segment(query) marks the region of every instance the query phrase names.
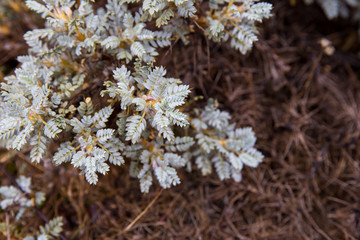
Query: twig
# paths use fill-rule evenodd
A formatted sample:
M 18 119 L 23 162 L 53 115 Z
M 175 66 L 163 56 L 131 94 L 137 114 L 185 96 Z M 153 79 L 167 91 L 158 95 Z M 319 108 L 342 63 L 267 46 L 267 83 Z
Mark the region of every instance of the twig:
M 304 95 L 306 90 L 307 90 L 310 85 L 312 79 L 313 79 L 315 72 L 315 71 L 319 64 L 323 55 L 323 52 L 321 52 L 317 58 L 310 71 L 310 73 L 303 87 L 299 93 L 297 94 L 296 99 L 298 100 Z
M 141 213 L 122 231 L 122 234 L 130 230 L 135 223 L 145 214 L 156 201 L 160 196 L 163 191 L 163 189 L 161 189 L 161 190 L 155 197 Z
M 175 45 L 180 39 L 181 38 L 176 38 L 176 40 L 170 45 L 169 49 L 165 52 L 164 57 L 168 55 L 172 50 L 172 49 Z
M 199 25 L 199 23 L 195 20 L 193 20 L 194 24 L 207 35 L 209 34 L 203 27 Z
M 10 234 L 11 234 L 10 229 L 9 217 L 6 211 L 5 213 L 6 228 L 7 236 L 7 240 L 10 240 L 11 239 Z
M 211 69 L 210 54 L 210 50 L 209 41 L 206 37 L 205 40 L 206 40 L 206 44 L 207 60 L 207 66 L 208 70 L 207 68 L 208 77 L 212 78 L 211 77 Z

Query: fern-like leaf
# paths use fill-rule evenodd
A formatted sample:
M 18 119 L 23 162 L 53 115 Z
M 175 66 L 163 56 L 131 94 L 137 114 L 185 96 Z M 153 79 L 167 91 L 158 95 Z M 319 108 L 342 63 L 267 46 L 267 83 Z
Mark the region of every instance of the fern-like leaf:
M 169 141 L 167 141 L 165 146 L 166 148 L 166 150 L 174 152 L 178 151 L 181 152 L 188 151 L 190 148 L 194 143 L 194 139 L 191 137 L 176 137 L 174 141 L 173 142 Z
M 130 139 L 133 144 L 137 142 L 139 139 L 141 135 L 141 134 L 145 129 L 146 125 L 146 121 L 144 117 L 143 116 L 135 115 L 137 116 L 132 116 L 128 117 L 126 127 L 126 140 L 129 141 Z
M 41 234 L 49 236 L 50 235 L 53 237 L 59 237 L 59 236 L 62 231 L 63 222 L 63 218 L 61 217 L 56 217 L 48 222 L 43 228 L 41 225 L 40 230 Z M 48 239 L 47 237 L 46 239 Z
M 50 120 L 46 123 L 46 124 L 44 128 L 44 133 L 47 137 L 52 138 L 53 138 L 59 133 L 62 131 L 58 126 L 56 122 L 52 119 Z
M 113 110 L 111 107 L 112 106 L 108 106 L 103 108 L 102 109 L 94 114 L 94 116 L 93 120 L 95 128 L 101 129 L 102 128 L 106 127 L 106 123 L 111 114 L 112 114 Z
M 53 160 L 55 164 L 59 165 L 64 162 L 67 162 L 71 160 L 74 153 L 75 148 L 71 146 L 71 144 L 70 142 L 66 142 L 61 144 L 58 150 L 54 155 Z
M 47 140 L 44 136 L 38 135 L 36 135 L 31 138 L 30 143 L 33 147 L 30 153 L 30 160 L 33 162 L 39 163 L 40 161 L 43 157 L 46 152 L 48 146 L 47 145 Z
M 264 156 L 257 150 L 253 148 L 251 148 L 246 151 L 242 152 L 239 156 L 239 157 L 244 164 L 249 166 L 252 167 L 257 167 L 258 165 L 262 160 Z

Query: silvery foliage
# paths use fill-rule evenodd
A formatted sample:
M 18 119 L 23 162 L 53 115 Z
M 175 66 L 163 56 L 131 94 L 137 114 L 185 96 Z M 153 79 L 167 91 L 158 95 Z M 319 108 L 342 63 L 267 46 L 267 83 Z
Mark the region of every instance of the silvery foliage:
M 170 45 L 170 34 L 160 31 L 151 31 L 145 28 L 149 19 L 143 12 L 141 8 L 134 15 L 130 12 L 125 4 L 120 3 L 116 0 L 109 0 L 106 5 L 106 9 L 100 9 L 95 13 L 89 3 L 85 0 L 81 0 L 77 10 L 72 10 L 76 2 L 73 0 L 55 0 L 57 1 L 44 0 L 44 5 L 32 0 L 26 0 L 28 7 L 37 12 L 47 19 L 46 28 L 30 31 L 25 34 L 25 39 L 31 48 L 30 51 L 42 56 L 50 54 L 54 54 L 58 55 L 64 52 L 72 52 L 75 57 L 80 57 L 85 54 L 94 53 L 99 46 L 118 59 L 125 59 L 129 61 L 135 57 L 141 58 L 144 62 L 154 61 L 154 56 L 159 55 L 156 51 L 157 46 L 165 47 Z
M 62 230 L 63 222 L 63 218 L 61 217 L 56 217 L 51 220 L 44 226 L 40 226 L 40 230 L 39 233 L 36 234 L 36 236 L 28 236 L 22 239 L 25 240 L 45 240 L 58 239 L 59 236 L 63 229 Z
M 231 177 L 238 182 L 242 179 L 241 171 L 244 165 L 255 167 L 263 160 L 263 154 L 253 147 L 256 141 L 254 133 L 250 127 L 242 128 L 235 128 L 235 124 L 230 124 L 229 121 L 232 118 L 228 112 L 220 111 L 216 106 L 216 102 L 210 100 L 207 106 L 200 113 L 198 117 L 194 118 L 191 122 L 192 127 L 196 130 L 196 136 L 195 134 L 196 143 L 199 147 L 193 153 L 196 160 L 196 164 L 204 176 L 212 172 L 212 166 L 213 164 L 220 179 L 223 180 Z
M 1 90 L 2 100 L 1 105 L 6 114 L 0 117 L 0 140 L 7 140 L 7 147 L 19 150 L 29 141 L 34 148 L 31 152 L 31 157 L 33 161 L 39 162 L 44 155 L 46 147 L 47 141 L 53 138 L 62 131 L 64 120 L 63 116 L 54 112 L 50 97 L 51 91 L 49 87 L 52 71 L 48 68 L 40 63 L 37 58 L 30 56 L 26 56 L 17 58 L 22 63 L 22 67 L 15 70 L 15 75 L 11 76 L 5 78 L 6 82 L 1 84 L 2 92 Z
M 131 176 L 136 177 L 140 180 L 140 187 L 142 192 L 148 192 L 153 180 L 153 175 L 155 175 L 159 183 L 164 189 L 181 183 L 176 170 L 178 168 L 184 167 L 190 164 L 190 157 L 188 152 L 194 143 L 193 137 L 177 137 L 172 141 L 166 141 L 159 137 L 157 137 L 150 142 L 145 142 L 136 149 L 136 145 L 128 146 L 125 151 L 125 155 L 132 160 L 130 164 L 130 172 Z
M 124 144 L 115 137 L 115 130 L 110 128 L 106 128 L 106 123 L 114 110 L 109 106 L 103 108 L 94 114 L 92 114 L 93 110 L 93 105 L 91 99 L 87 98 L 85 102 L 81 102 L 77 110 L 81 118 L 80 121 L 76 116 L 69 120 L 68 124 L 72 127 L 72 131 L 75 135 L 72 141 L 62 142 L 58 150 L 54 155 L 53 160 L 57 165 L 66 162 L 70 162 L 75 167 L 81 169 L 87 181 L 91 184 L 96 184 L 98 181 L 97 173 L 106 174 L 109 170 L 109 166 L 106 162 L 108 161 L 115 165 L 120 165 L 124 163 L 124 160 L 120 153 L 124 148 Z
M 161 186 L 167 188 L 180 182 L 174 167 L 183 167 L 187 160 L 176 154 L 165 153 L 161 142 L 165 141 L 178 143 L 184 145 L 174 133 L 174 126 L 185 127 L 189 124 L 188 120 L 188 116 L 177 109 L 185 103 L 185 99 L 190 92 L 188 85 L 182 85 L 180 79 L 168 78 L 165 77 L 166 71 L 163 67 L 143 66 L 137 64 L 133 73 L 124 66 L 117 68 L 113 71 L 115 82 L 108 81 L 105 84 L 108 88 L 102 92 L 102 96 L 106 94 L 120 103 L 120 108 L 128 113 L 119 113 L 117 122 L 119 130 L 118 133 L 122 134 L 123 140 L 132 142 L 131 144 L 125 147 L 125 156 L 132 159 L 138 159 L 138 162 L 131 162 L 131 174 L 139 178 L 142 192 L 147 192 L 152 183 L 152 171 L 155 174 Z M 192 139 L 187 139 L 188 147 L 181 150 L 188 150 L 191 145 Z M 158 136 L 155 140 L 152 135 L 156 132 Z M 140 147 L 134 150 L 134 146 Z
M 232 47 L 244 54 L 252 48 L 254 42 L 258 40 L 256 35 L 258 32 L 255 26 L 256 22 L 262 22 L 262 20 L 271 16 L 270 12 L 272 8 L 271 3 L 259 2 L 256 0 L 210 0 L 208 3 L 210 10 L 206 12 L 206 20 L 201 22 L 207 29 L 207 36 L 215 41 L 226 41 L 230 38 L 230 43 Z M 142 7 L 145 16 L 151 19 L 155 18 L 157 27 L 165 26 L 163 29 L 182 39 L 185 43 L 189 43 L 185 36 L 191 32 L 183 18 L 195 18 L 197 13 L 197 7 L 204 1 L 184 0 L 143 0 Z M 133 3 L 134 2 L 140 2 L 140 0 L 123 0 L 123 2 Z
M 351 8 L 355 8 L 358 11 L 354 14 L 354 18 L 358 18 L 356 19 L 359 20 L 360 10 L 360 2 L 357 0 L 305 0 L 303 1 L 307 4 L 311 4 L 315 2 L 318 3 L 323 10 L 326 15 L 328 19 L 333 19 L 341 16 L 342 17 L 346 18 L 350 16 L 350 14 Z
M 169 23 L 169 20 L 173 18 L 176 15 L 182 17 L 194 17 L 197 11 L 194 0 L 142 0 L 144 1 L 136 0 L 121 0 L 121 2 L 133 3 L 136 2 L 142 2 L 142 8 L 144 12 L 144 15 L 152 19 L 156 19 L 156 27 L 160 27 Z
M 35 205 L 41 205 L 45 200 L 45 195 L 42 191 L 33 192 L 31 188 L 31 178 L 27 178 L 21 175 L 16 181 L 17 183 L 25 193 L 22 192 L 17 188 L 13 186 L 0 186 L 0 200 L 1 198 L 0 205 L 1 209 L 6 210 L 13 209 L 17 210 L 16 220 L 17 220 L 23 215 L 26 210 L 31 208 Z M 27 194 L 33 196 L 35 199 L 29 199 Z
M 227 41 L 230 37 L 230 43 L 232 47 L 244 54 L 252 48 L 254 42 L 258 40 L 256 35 L 258 32 L 255 25 L 256 22 L 262 22 L 262 20 L 271 16 L 272 5 L 269 3 L 259 2 L 252 0 L 210 0 L 210 10 L 207 14 L 208 26 L 207 31 L 210 37 L 215 41 Z
M 1 85 L 0 108 L 0 141 L 8 147 L 19 151 L 30 145 L 30 161 L 38 163 L 48 155 L 49 146 L 55 139 L 60 145 L 52 158 L 55 164 L 70 163 L 80 170 L 90 184 L 98 183 L 98 174 L 106 174 L 110 169 L 109 163 L 120 166 L 127 159 L 131 160 L 130 168 L 132 176 L 139 178 L 141 191 L 148 192 L 154 176 L 163 188 L 167 188 L 180 182 L 176 169 L 185 167 L 190 170 L 192 157 L 209 156 L 214 162 L 218 173 L 225 165 L 238 181 L 242 163 L 252 166 L 261 159 L 261 155 L 249 144 L 239 147 L 241 136 L 253 136 L 251 144 L 256 142 L 251 129 L 242 133 L 230 127 L 228 114 L 220 113 L 228 117 L 220 123 L 214 123 L 207 117 L 210 113 L 210 106 L 197 118 L 204 128 L 197 128 L 193 119 L 189 125 L 189 116 L 181 111 L 190 91 L 188 85 L 183 85 L 179 79 L 166 77 L 166 71 L 163 67 L 154 65 L 159 48 L 169 47 L 173 39 L 180 38 L 186 41 L 186 35 L 191 32 L 188 19 L 197 20 L 197 7 L 202 3 L 188 0 L 172 0 L 143 1 L 137 11 L 128 9 L 128 4 L 141 1 L 131 0 L 108 0 L 104 8 L 100 8 L 95 12 L 90 2 L 83 0 L 26 0 L 26 5 L 46 19 L 45 27 L 27 32 L 24 37 L 30 47 L 29 55 L 17 57 L 22 66 L 17 68 L 14 75 L 6 77 Z M 208 13 L 209 20 L 202 22 L 206 25 L 220 13 L 226 14 L 227 20 L 221 14 L 219 19 L 224 26 L 224 34 L 215 29 L 211 33 L 213 39 L 218 31 L 220 36 L 231 36 L 236 33 L 234 47 L 242 52 L 250 48 L 256 37 L 254 23 L 269 15 L 270 5 L 248 0 L 246 1 L 209 1 L 212 11 Z M 81 97 L 87 89 L 101 86 L 103 79 L 105 83 L 104 90 L 93 98 L 101 99 L 95 105 L 90 97 L 81 102 Z M 197 162 L 203 173 L 209 173 L 209 167 L 201 165 Z M 154 23 L 160 28 L 156 32 L 147 28 Z M 219 177 L 224 180 L 229 174 L 225 172 Z M 116 124 L 112 124 L 109 120 L 115 118 Z M 112 61 L 114 65 L 103 66 Z M 113 70 L 113 74 L 109 74 L 109 69 Z M 212 141 L 217 137 L 219 141 Z
M 122 110 L 133 109 L 131 116 L 127 117 L 125 126 L 126 140 L 134 144 L 138 142 L 147 125 L 149 125 L 157 130 L 159 134 L 165 139 L 172 141 L 176 138 L 171 126 L 176 125 L 182 127 L 188 125 L 187 116 L 176 108 L 185 104 L 185 99 L 189 93 L 189 85 L 180 85 L 181 81 L 179 79 L 169 78 L 165 78 L 166 70 L 162 67 L 136 67 L 136 71 L 133 75 L 123 66 L 114 70 L 114 78 L 117 83 L 109 82 L 104 83 L 108 88 L 102 94 L 108 93 L 110 97 L 115 98 L 120 101 Z

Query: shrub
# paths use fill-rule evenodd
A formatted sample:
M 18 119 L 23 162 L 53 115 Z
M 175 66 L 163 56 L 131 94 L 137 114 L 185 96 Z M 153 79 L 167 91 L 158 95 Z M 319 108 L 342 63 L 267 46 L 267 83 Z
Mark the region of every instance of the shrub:
M 27 6 L 45 18 L 45 27 L 27 32 L 24 37 L 29 47 L 29 55 L 17 57 L 22 66 L 17 68 L 14 75 L 6 77 L 1 90 L 0 138 L 7 148 L 18 150 L 29 149 L 29 161 L 40 163 L 45 156 L 52 156 L 55 164 L 69 162 L 80 170 L 90 184 L 98 183 L 98 174 L 104 174 L 109 171 L 109 163 L 118 166 L 130 161 L 130 174 L 139 179 L 142 192 L 148 192 L 154 177 L 164 189 L 180 183 L 176 169 L 184 167 L 191 171 L 193 159 L 203 175 L 209 174 L 214 166 L 220 179 L 232 178 L 240 182 L 243 164 L 255 168 L 264 156 L 254 148 L 256 138 L 251 128 L 236 128 L 229 113 L 220 111 L 215 100 L 210 100 L 205 109 L 191 109 L 186 99 L 190 91 L 188 85 L 182 84 L 181 80 L 167 76 L 165 68 L 155 64 L 159 49 L 169 47 L 174 40 L 180 39 L 187 45 L 189 35 L 193 31 L 190 23 L 194 22 L 198 27 L 202 28 L 207 36 L 215 41 L 230 41 L 231 47 L 245 54 L 257 39 L 255 24 L 270 16 L 271 4 L 251 0 L 214 0 L 207 2 L 187 0 L 143 0 L 109 0 L 104 8 L 94 9 L 92 3 L 85 0 L 26 0 Z M 50 152 L 49 146 L 51 142 L 61 143 L 54 154 Z

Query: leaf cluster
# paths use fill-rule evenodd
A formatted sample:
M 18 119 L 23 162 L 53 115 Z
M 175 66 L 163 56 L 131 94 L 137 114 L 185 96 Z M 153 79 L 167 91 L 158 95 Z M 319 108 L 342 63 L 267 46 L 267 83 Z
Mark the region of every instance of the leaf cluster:
M 174 39 L 186 40 L 191 31 L 190 21 L 198 21 L 207 27 L 208 36 L 217 41 L 232 38 L 230 44 L 244 54 L 257 38 L 255 24 L 270 16 L 271 4 L 251 0 L 241 1 L 215 1 L 205 2 L 189 0 L 108 0 L 104 6 L 94 11 L 92 3 L 86 0 L 26 0 L 26 5 L 45 19 L 45 27 L 27 32 L 24 37 L 30 48 L 28 55 L 18 57 L 21 66 L 1 84 L 0 108 L 3 113 L 0 117 L 0 141 L 8 148 L 19 151 L 28 149 L 30 161 L 40 163 L 46 157 L 51 158 L 56 165 L 67 163 L 80 170 L 90 184 L 96 184 L 99 179 L 98 174 L 106 174 L 110 169 L 110 163 L 114 165 L 130 164 L 130 174 L 139 179 L 141 192 L 148 192 L 155 178 L 164 189 L 181 183 L 176 169 L 185 168 L 191 171 L 193 159 L 203 174 L 210 173 L 213 164 L 221 180 L 232 176 L 238 182 L 241 178 L 240 172 L 244 164 L 255 168 L 264 156 L 254 148 L 256 138 L 250 128 L 236 129 L 228 113 L 220 111 L 211 103 L 204 109 L 194 111 L 184 108 L 190 91 L 189 85 L 184 85 L 179 79 L 168 77 L 165 67 L 155 65 L 159 49 L 169 47 Z M 202 17 L 199 9 L 202 4 L 209 4 L 210 10 Z M 54 154 L 49 145 L 57 148 Z
M 13 211 L 17 212 L 16 216 L 16 220 L 19 220 L 27 210 L 35 206 L 41 205 L 45 200 L 45 193 L 41 192 L 42 191 L 34 192 L 31 188 L 31 178 L 23 177 L 25 176 L 20 176 L 16 181 L 21 190 L 13 186 L 0 186 L 0 206 L 2 210 Z

